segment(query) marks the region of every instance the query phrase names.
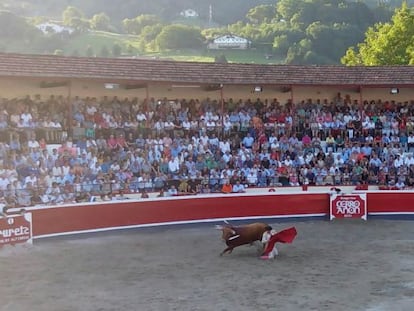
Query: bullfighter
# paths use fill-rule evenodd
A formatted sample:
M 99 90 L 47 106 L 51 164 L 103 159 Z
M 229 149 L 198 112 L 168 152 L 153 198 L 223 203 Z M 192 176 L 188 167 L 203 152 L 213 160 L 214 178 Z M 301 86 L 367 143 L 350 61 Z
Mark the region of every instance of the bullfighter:
M 295 227 L 292 227 L 278 232 L 269 226 L 265 232 L 263 233 L 261 241 L 264 245 L 264 251 L 260 258 L 263 259 L 272 259 L 278 255 L 278 251 L 276 247 L 276 242 L 285 243 L 292 243 L 295 238 L 297 234 L 297 231 Z

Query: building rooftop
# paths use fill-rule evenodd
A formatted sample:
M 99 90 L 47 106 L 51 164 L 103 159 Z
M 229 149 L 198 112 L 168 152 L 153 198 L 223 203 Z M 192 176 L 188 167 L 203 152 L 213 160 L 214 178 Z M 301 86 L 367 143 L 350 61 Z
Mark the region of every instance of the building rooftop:
M 414 66 L 357 66 L 351 67 L 336 65 L 313 65 L 309 66 L 293 65 L 275 65 L 220 63 L 186 62 L 180 62 L 168 60 L 131 58 L 102 58 L 72 57 L 49 55 L 33 55 L 0 53 L 0 77 L 20 77 L 66 79 L 88 79 L 122 81 L 157 82 L 164 82 L 202 84 L 220 83 L 225 84 L 239 84 L 250 85 L 254 84 L 267 85 L 297 85 L 352 86 L 385 87 L 394 86 L 407 87 L 414 86 Z

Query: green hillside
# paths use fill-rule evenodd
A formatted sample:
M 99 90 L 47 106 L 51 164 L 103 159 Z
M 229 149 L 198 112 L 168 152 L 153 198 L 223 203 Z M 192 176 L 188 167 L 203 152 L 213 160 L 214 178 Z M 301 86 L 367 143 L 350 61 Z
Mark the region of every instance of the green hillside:
M 115 44 L 120 45 L 122 49 L 126 51 L 129 44 L 133 45 L 136 40 L 136 36 L 118 34 L 99 31 L 94 32 L 89 32 L 81 34 L 71 37 L 62 48 L 64 54 L 69 55 L 73 54 L 75 50 L 79 52 L 80 55 L 86 55 L 86 51 L 89 46 L 93 47 L 95 53 L 99 54 L 99 52 L 105 45 L 110 51 Z
M 105 46 L 107 50 L 111 51 L 115 43 L 121 47 L 123 56 L 133 56 L 157 58 L 167 58 L 182 61 L 192 61 L 213 62 L 217 56 L 224 55 L 228 62 L 243 63 L 256 63 L 260 64 L 281 63 L 281 58 L 272 57 L 268 59 L 261 51 L 253 50 L 209 50 L 205 49 L 199 50 L 180 50 L 151 53 L 145 53 L 139 52 L 138 36 L 117 34 L 99 31 L 95 31 L 77 35 L 66 41 L 62 49 L 64 55 L 74 55 L 76 50 L 78 56 L 86 56 L 88 47 L 92 47 L 95 55 L 101 57 L 100 52 Z

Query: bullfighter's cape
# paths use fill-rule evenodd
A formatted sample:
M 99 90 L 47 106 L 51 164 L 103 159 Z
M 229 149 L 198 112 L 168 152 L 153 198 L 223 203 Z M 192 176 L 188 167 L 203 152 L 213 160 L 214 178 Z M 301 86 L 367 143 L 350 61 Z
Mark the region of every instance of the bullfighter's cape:
M 268 242 L 267 245 L 266 249 L 264 251 L 263 255 L 267 255 L 272 251 L 274 246 L 277 242 L 284 243 L 292 243 L 295 238 L 297 234 L 297 231 L 295 227 L 291 227 L 289 228 L 281 231 L 273 235 Z

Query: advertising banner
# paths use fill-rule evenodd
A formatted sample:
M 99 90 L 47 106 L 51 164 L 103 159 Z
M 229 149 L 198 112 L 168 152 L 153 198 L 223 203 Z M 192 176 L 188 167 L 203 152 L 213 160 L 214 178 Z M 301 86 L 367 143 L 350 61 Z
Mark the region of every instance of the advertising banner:
M 12 245 L 28 243 L 31 244 L 33 243 L 32 238 L 32 213 L 23 213 L 25 214 L 12 215 L 8 215 L 0 218 L 0 247 L 6 245 Z
M 337 218 L 355 218 L 360 219 L 367 220 L 367 197 L 365 192 L 360 194 L 331 194 L 330 201 L 330 220 Z

